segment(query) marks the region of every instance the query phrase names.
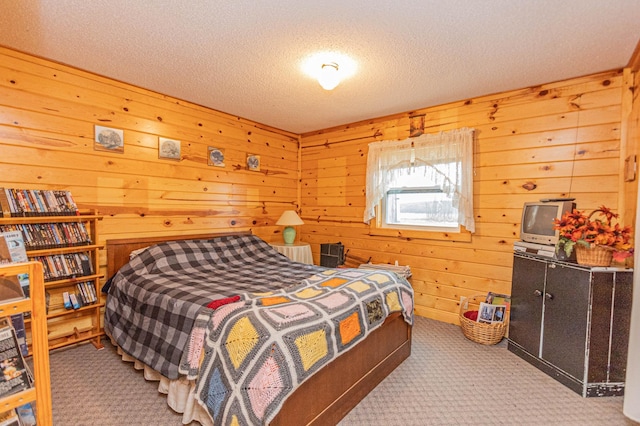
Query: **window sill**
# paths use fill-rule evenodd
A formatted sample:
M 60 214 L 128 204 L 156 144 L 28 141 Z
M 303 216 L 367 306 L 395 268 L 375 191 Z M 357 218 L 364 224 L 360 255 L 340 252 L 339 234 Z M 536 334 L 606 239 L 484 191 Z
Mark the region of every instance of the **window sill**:
M 374 225 L 375 219 L 374 217 L 370 226 L 369 235 L 376 236 L 380 236 L 393 237 L 407 239 L 419 239 L 444 241 L 471 242 L 471 233 L 462 227 L 460 231 L 456 232 L 426 231 L 408 229 L 390 228 L 381 228 Z

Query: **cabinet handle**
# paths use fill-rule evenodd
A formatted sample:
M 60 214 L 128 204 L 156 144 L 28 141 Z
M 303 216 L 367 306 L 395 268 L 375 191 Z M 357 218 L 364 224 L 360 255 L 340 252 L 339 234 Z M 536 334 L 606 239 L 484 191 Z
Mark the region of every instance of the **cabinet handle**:
M 549 300 L 551 300 L 555 297 L 553 295 L 549 293 L 545 293 L 545 297 Z
M 540 297 L 542 294 L 543 293 L 539 290 L 537 288 L 534 292 L 534 294 L 536 297 Z
M 551 263 L 547 266 L 550 268 L 556 268 L 557 265 L 553 263 Z

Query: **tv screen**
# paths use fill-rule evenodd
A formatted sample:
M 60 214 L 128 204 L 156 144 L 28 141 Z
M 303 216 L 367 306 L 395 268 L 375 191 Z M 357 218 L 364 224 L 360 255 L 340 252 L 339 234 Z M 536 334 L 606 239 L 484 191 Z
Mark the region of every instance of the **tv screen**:
M 525 208 L 522 226 L 522 231 L 526 233 L 531 234 L 550 236 L 554 236 L 555 232 L 553 228 L 553 220 L 558 217 L 558 205 L 532 205 Z
M 557 201 L 526 202 L 523 207 L 521 226 L 521 236 L 522 241 L 546 245 L 555 245 L 558 240 L 558 232 L 553 229 L 554 225 L 554 219 L 559 218 L 567 211 L 571 211 L 575 208 L 575 204 L 569 200 L 563 200 Z

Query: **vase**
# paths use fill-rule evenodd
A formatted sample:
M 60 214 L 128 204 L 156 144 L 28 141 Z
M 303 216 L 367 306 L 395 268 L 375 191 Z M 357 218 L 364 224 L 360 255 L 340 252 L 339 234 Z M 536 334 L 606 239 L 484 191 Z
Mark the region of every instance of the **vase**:
M 608 247 L 604 247 L 596 245 L 591 247 L 587 247 L 580 245 L 576 245 L 575 250 L 578 264 L 589 266 L 603 266 L 605 267 L 610 266 L 613 256 L 613 250 Z
M 575 261 L 576 259 L 576 252 L 577 251 L 573 250 L 570 255 L 567 255 L 565 249 L 565 242 L 561 241 L 556 245 L 555 255 L 557 260 L 564 261 Z

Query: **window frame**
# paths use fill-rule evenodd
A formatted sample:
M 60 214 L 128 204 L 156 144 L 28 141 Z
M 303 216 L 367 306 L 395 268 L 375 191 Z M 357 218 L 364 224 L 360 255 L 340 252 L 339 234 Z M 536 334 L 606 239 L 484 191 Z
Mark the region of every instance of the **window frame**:
M 415 194 L 425 193 L 435 194 L 433 193 L 445 194 L 439 186 L 432 186 L 430 187 L 392 187 L 387 190 L 380 203 L 380 225 L 382 228 L 401 229 L 424 231 L 447 232 L 457 232 L 460 228 L 460 224 L 456 224 L 455 226 L 431 225 L 425 225 L 398 223 L 389 222 L 388 219 L 389 205 L 388 207 L 389 195 L 394 194 Z
M 459 229 L 452 228 L 452 231 L 417 229 L 405 227 L 386 227 L 382 226 L 382 219 L 379 213 L 369 222 L 369 235 L 374 236 L 381 236 L 403 238 L 408 240 L 413 239 L 464 242 L 471 242 L 472 237 L 472 233 L 466 229 L 463 225 L 459 225 Z M 376 214 L 382 208 L 381 203 L 376 208 Z
M 471 234 L 475 232 L 475 224 L 473 204 L 473 151 L 474 129 L 462 128 L 435 134 L 425 134 L 405 140 L 390 140 L 371 142 L 367 156 L 366 195 L 364 210 L 364 222 L 369 224 L 369 235 L 377 235 L 399 237 L 407 239 L 415 238 L 454 241 L 471 241 Z M 454 196 L 455 202 L 459 204 L 458 221 L 461 228 L 424 230 L 402 225 L 390 224 L 383 226 L 381 213 L 383 199 L 387 197 L 386 192 L 389 188 L 391 173 L 396 174 L 399 168 L 414 167 L 417 163 L 432 166 L 455 159 L 461 165 L 461 169 L 456 175 L 454 180 L 445 177 L 444 183 L 441 179 L 435 179 L 434 183 L 438 185 L 444 184 L 443 191 Z

